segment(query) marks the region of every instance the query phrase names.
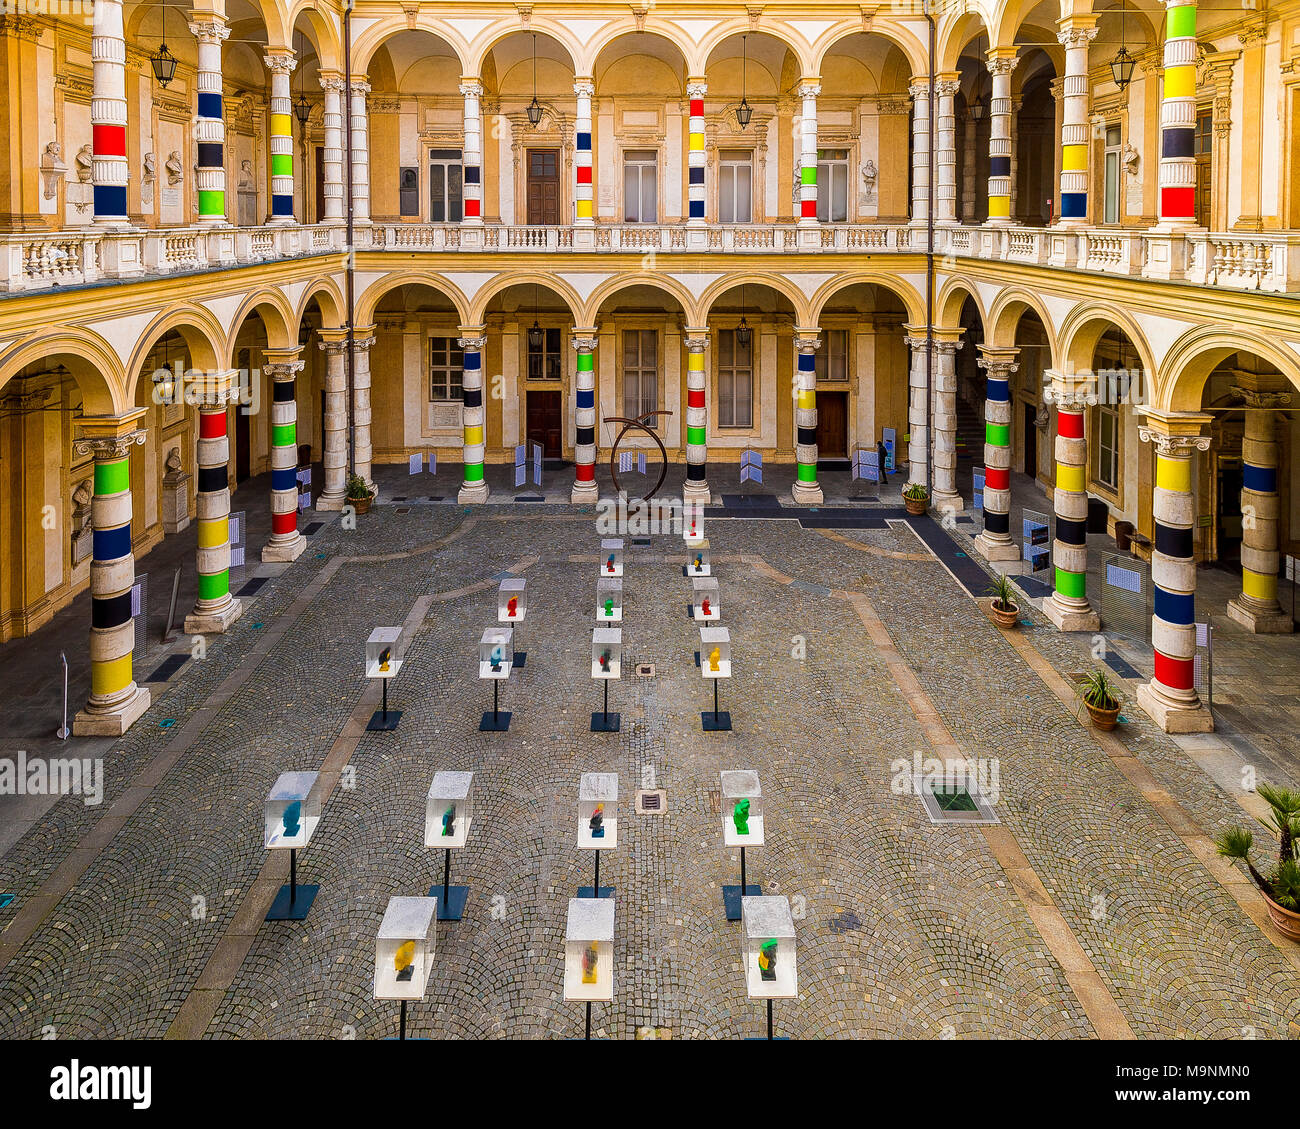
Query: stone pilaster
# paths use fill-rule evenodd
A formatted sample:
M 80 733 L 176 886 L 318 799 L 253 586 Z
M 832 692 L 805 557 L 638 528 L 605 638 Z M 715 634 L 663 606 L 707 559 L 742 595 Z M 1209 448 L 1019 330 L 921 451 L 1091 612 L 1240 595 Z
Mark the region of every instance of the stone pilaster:
M 483 393 L 482 357 L 486 344 L 485 326 L 461 326 L 458 343 L 463 352 L 462 397 L 464 479 L 458 494 L 458 503 L 484 503 L 488 500 L 489 490 L 484 471 L 485 435 L 485 409 Z
M 1051 372 L 1050 398 L 1057 411 L 1057 435 L 1055 443 L 1055 473 L 1054 506 L 1056 521 L 1056 536 L 1053 546 L 1053 595 L 1043 603 L 1043 613 L 1062 631 L 1099 631 L 1099 617 L 1087 599 L 1087 567 L 1088 453 L 1086 433 L 1086 409 L 1095 402 L 1095 375 L 1071 375 Z
M 229 522 L 230 500 L 228 477 L 229 458 L 228 419 L 229 406 L 238 398 L 234 370 L 223 370 L 204 375 L 203 383 L 192 392 L 198 396 L 199 433 L 197 452 L 196 526 L 197 530 L 196 570 L 198 582 L 198 597 L 194 610 L 185 618 L 184 629 L 187 634 L 223 633 L 242 614 L 242 603 L 231 595 L 229 582 L 230 552 Z
M 266 349 L 263 369 L 272 380 L 271 431 L 271 509 L 272 535 L 262 552 L 262 560 L 268 562 L 294 561 L 305 550 L 305 538 L 298 528 L 297 437 L 296 376 L 305 367 L 300 347 L 285 349 Z
M 817 444 L 816 372 L 816 353 L 821 343 L 819 327 L 803 327 L 795 329 L 796 370 L 794 376 L 795 413 L 797 434 L 796 441 L 796 480 L 791 491 L 794 501 L 803 504 L 821 504 L 824 498 L 817 476 L 818 449 Z
M 1011 402 L 1009 392 L 1009 381 L 1017 368 L 1018 349 L 980 345 L 977 363 L 986 373 L 984 464 L 985 468 L 984 529 L 975 539 L 976 547 L 988 561 L 1020 559 L 1020 548 L 1010 535 Z
M 684 331 L 687 353 L 686 461 L 687 465 L 683 494 L 683 501 L 707 504 L 711 501 L 711 491 L 707 482 L 707 394 L 708 380 L 706 368 L 709 341 L 707 328 L 688 328 Z

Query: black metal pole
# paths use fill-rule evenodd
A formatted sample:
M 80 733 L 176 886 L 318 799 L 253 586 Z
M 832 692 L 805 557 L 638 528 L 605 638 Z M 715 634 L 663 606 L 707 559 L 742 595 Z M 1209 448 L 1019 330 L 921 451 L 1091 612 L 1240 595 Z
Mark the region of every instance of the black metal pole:
M 383 721 L 386 725 L 387 715 L 387 690 L 388 680 L 383 678 L 382 683 L 382 706 L 381 708 Z
M 290 904 L 292 907 L 296 898 L 296 848 L 291 848 L 291 861 Z
M 591 1003 L 589 1000 L 586 1004 L 585 1040 L 589 1041 L 591 1036 Z
M 499 723 L 498 714 L 498 701 L 499 681 L 494 679 L 493 682 L 494 694 L 493 717 L 493 723 L 495 728 Z
M 445 911 L 448 907 L 450 862 L 451 855 L 449 848 L 445 848 L 445 858 L 444 862 L 443 905 Z
M 745 848 L 742 844 L 740 848 L 741 882 L 740 891 L 742 898 L 746 895 L 746 861 Z
M 603 722 L 606 728 L 608 727 L 608 693 L 609 679 L 603 680 L 604 686 Z
M 767 1040 L 773 1041 L 773 1001 L 770 997 L 767 1001 Z
M 593 896 L 599 899 L 600 883 L 599 879 L 600 873 L 600 850 L 594 851 L 595 859 L 595 872 L 593 890 Z
M 714 714 L 715 724 L 717 724 L 719 712 L 718 689 L 718 679 L 714 679 Z
M 403 1000 L 400 1004 L 399 1035 L 399 1041 L 405 1041 L 406 1033 L 407 1001 Z

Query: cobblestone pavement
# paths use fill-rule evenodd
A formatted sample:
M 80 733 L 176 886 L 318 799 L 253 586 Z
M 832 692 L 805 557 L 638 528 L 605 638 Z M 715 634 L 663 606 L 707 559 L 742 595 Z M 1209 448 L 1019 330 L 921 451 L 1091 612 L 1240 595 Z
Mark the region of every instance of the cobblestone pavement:
M 1139 1036 L 1300 1037 L 1300 975 L 905 526 L 819 533 L 790 520 L 714 520 L 708 527 L 736 671 L 721 693 L 735 732 L 702 734 L 699 716 L 713 701 L 698 668 L 681 539 L 663 535 L 627 552 L 623 676 L 610 690 L 621 733 L 589 733 L 601 689 L 588 675 L 599 539 L 591 515 L 564 505 L 461 507 L 381 504 L 349 533 L 335 519 L 314 537 L 308 554 L 263 589 L 257 608 L 157 698 L 151 712 L 108 755 L 105 809 L 64 798 L 0 859 L 0 890 L 17 893 L 0 926 L 53 890 L 45 916 L 19 940 L 0 936 L 0 1037 L 164 1036 L 243 909 L 256 933 L 213 1007 L 208 1037 L 393 1037 L 398 1005 L 372 1000 L 374 934 L 390 895 L 419 895 L 441 878 L 442 856 L 423 847 L 424 798 L 435 770 L 475 771 L 475 819 L 469 847 L 454 854 L 453 881 L 471 887 L 465 921 L 440 925 L 428 999 L 410 1009 L 411 1034 L 461 1037 L 580 1037 L 584 1012 L 559 998 L 566 900 L 591 879 L 591 856 L 576 849 L 578 775 L 597 770 L 620 774 L 619 844 L 602 859 L 601 882 L 616 887 L 616 1001 L 593 1008 L 594 1032 L 626 1038 L 652 1027 L 675 1038 L 761 1035 L 766 1013 L 743 994 L 738 927 L 724 921 L 720 886 L 738 881 L 738 855 L 722 847 L 719 771 L 756 769 L 767 808 L 767 846 L 749 851 L 749 880 L 791 898 L 797 915 L 800 998 L 776 1003 L 777 1032 L 794 1036 L 1089 1037 L 1097 1032 L 1039 915 L 979 827 L 935 826 L 898 782 L 936 748 L 916 699 L 931 705 L 964 755 L 998 759 L 998 815 L 1131 1030 Z M 251 890 L 262 866 L 260 804 L 278 772 L 319 769 L 360 704 L 362 642 L 375 625 L 398 625 L 431 596 L 390 696 L 403 715 L 395 733 L 362 733 L 298 871 L 321 890 L 305 923 L 262 923 Z M 508 568 L 528 578 L 527 663 L 501 687 L 509 734 L 477 732 L 492 691 L 476 677 L 476 640 L 495 621 L 496 578 Z M 1123 740 L 1207 834 L 1244 819 L 1241 807 L 1166 737 L 1136 718 Z M 1086 669 L 1087 643 L 1034 624 L 1031 644 L 1063 673 Z M 883 653 L 846 596 L 863 594 L 898 650 Z M 635 816 L 632 796 L 640 785 L 666 788 L 666 814 Z M 108 805 L 136 795 L 139 805 L 116 823 L 100 824 Z M 180 730 L 192 734 L 165 773 L 155 768 Z M 636 677 L 636 663 L 654 663 L 653 678 Z

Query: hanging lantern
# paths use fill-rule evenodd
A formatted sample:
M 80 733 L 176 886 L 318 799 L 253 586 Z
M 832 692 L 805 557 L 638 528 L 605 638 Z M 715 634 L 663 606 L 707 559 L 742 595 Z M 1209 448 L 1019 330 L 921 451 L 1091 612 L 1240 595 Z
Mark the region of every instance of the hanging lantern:
M 311 113 L 311 104 L 306 98 L 304 93 L 300 92 L 299 98 L 294 104 L 294 114 L 300 126 L 305 130 Z
M 163 41 L 160 45 L 158 52 L 150 57 L 150 63 L 156 80 L 163 89 L 167 87 L 174 78 L 177 67 L 177 61 Z
M 752 331 L 743 313 L 735 332 L 737 345 L 743 348 L 747 348 L 750 343 Z
M 539 127 L 543 114 L 543 109 L 537 98 L 536 55 L 536 33 L 533 33 L 532 40 L 533 84 L 533 98 L 526 111 L 530 125 L 534 128 Z
M 1110 64 L 1113 81 L 1120 90 L 1124 90 L 1131 82 L 1136 63 L 1134 57 L 1127 51 L 1126 47 L 1122 46 Z
M 527 337 L 528 347 L 530 351 L 536 352 L 542 350 L 543 340 L 543 331 L 536 319 L 533 324 L 527 331 Z
M 735 114 L 738 125 L 743 130 L 747 128 L 752 118 L 753 108 L 748 104 L 746 95 L 747 89 L 747 36 L 742 36 L 743 61 L 742 80 L 742 98 Z
M 742 97 L 742 101 L 735 111 L 736 120 L 742 130 L 747 128 L 750 123 L 753 111 L 746 99 Z

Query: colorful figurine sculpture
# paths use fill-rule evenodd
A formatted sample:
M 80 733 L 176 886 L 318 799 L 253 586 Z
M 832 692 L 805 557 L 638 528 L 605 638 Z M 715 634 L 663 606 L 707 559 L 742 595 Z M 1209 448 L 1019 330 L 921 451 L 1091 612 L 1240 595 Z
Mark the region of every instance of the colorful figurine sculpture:
M 696 553 L 693 564 L 694 571 L 698 571 L 702 570 L 702 553 Z
M 612 650 L 609 648 L 605 648 L 599 657 L 599 663 L 602 672 L 609 672 L 612 655 Z
M 285 808 L 283 815 L 283 829 L 285 837 L 292 838 L 298 835 L 301 830 L 302 801 L 295 800 Z
M 758 961 L 761 981 L 774 981 L 776 977 L 776 963 L 778 943 L 776 939 L 769 939 L 760 946 Z
M 733 821 L 737 835 L 749 835 L 748 822 L 750 810 L 750 800 L 746 798 L 738 801 L 735 805 L 733 811 Z
M 603 609 L 604 615 L 612 617 L 614 602 L 612 596 L 606 598 L 604 602 Z
M 408 982 L 412 980 L 414 972 L 415 941 L 408 941 L 399 946 L 395 954 L 394 963 L 396 974 L 396 980 L 400 982 Z
M 442 835 L 445 837 L 450 837 L 454 835 L 455 806 L 454 804 L 446 809 L 442 818 Z
M 589 830 L 593 838 L 600 838 L 604 837 L 605 831 L 603 824 L 603 803 L 598 803 L 589 821 Z
M 593 944 L 584 949 L 582 961 L 582 984 L 595 984 L 597 980 L 597 959 L 598 955 L 596 946 Z
M 710 599 L 706 597 L 702 601 L 701 609 L 702 613 L 705 617 L 711 615 L 711 606 Z
M 509 600 L 507 606 L 507 614 L 509 618 L 515 617 L 517 613 L 518 603 L 518 598 L 512 596 Z
M 491 653 L 490 664 L 491 671 L 495 673 L 500 671 L 504 655 L 504 651 L 502 647 L 498 646 L 493 648 Z
M 615 573 L 615 555 L 611 553 L 606 562 L 607 571 L 610 573 Z
M 720 649 L 716 646 L 711 652 L 709 656 L 709 670 L 716 672 L 720 670 Z
M 391 648 L 385 648 L 379 657 L 379 661 L 378 668 L 380 672 L 388 673 L 390 666 Z
M 689 536 L 693 538 L 697 536 L 696 529 L 696 519 L 692 516 L 690 527 L 690 532 Z

